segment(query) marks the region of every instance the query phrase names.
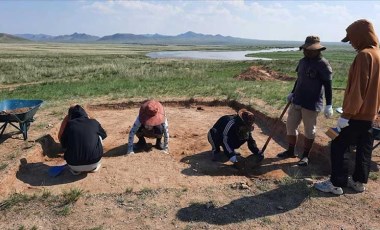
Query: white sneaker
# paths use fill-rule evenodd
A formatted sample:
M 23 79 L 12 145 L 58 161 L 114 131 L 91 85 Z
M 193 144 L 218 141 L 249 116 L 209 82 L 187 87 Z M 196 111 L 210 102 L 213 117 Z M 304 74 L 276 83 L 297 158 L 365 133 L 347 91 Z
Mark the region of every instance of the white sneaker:
M 314 186 L 317 189 L 323 192 L 328 192 L 332 193 L 336 195 L 342 195 L 343 193 L 343 189 L 341 187 L 337 187 L 333 185 L 329 179 L 328 180 L 320 182 L 315 183 Z
M 347 186 L 351 188 L 357 192 L 363 192 L 365 191 L 365 187 L 363 183 L 359 182 L 355 182 L 352 178 L 353 177 L 348 177 Z

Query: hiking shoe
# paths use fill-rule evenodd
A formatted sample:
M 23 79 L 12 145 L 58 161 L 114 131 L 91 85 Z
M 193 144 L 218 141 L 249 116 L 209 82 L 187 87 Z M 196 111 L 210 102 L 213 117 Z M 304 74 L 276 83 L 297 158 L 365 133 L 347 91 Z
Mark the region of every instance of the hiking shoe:
M 299 166 L 308 166 L 309 161 L 308 157 L 302 157 L 302 159 L 300 159 L 300 161 L 298 163 Z
M 363 183 L 359 182 L 355 182 L 352 178 L 353 177 L 348 177 L 347 186 L 351 188 L 357 192 L 363 192 L 365 191 L 365 187 Z
M 332 193 L 336 195 L 342 195 L 343 193 L 343 189 L 341 187 L 337 187 L 333 185 L 329 179 L 328 180 L 315 183 L 314 186 L 317 190 L 328 193 Z
M 294 158 L 296 157 L 293 151 L 293 153 L 292 153 L 287 150 L 281 153 L 277 154 L 277 157 L 282 158 Z

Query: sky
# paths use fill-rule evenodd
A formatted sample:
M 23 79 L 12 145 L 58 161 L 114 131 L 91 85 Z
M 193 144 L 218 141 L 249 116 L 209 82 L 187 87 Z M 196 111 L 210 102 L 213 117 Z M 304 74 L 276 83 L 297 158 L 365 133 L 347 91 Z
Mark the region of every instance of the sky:
M 321 41 L 338 42 L 345 36 L 347 26 L 356 20 L 365 18 L 373 22 L 376 32 L 380 31 L 380 1 L 266 1 L 248 1 L 240 0 L 216 1 L 195 0 L 127 1 L 106 0 L 100 1 L 92 0 L 0 0 L 0 33 L 21 34 L 29 33 L 33 34 L 66 35 L 76 32 L 99 36 L 111 35 L 117 33 L 176 35 L 190 31 L 206 34 L 229 36 L 252 39 L 302 41 L 309 35 L 320 35 Z

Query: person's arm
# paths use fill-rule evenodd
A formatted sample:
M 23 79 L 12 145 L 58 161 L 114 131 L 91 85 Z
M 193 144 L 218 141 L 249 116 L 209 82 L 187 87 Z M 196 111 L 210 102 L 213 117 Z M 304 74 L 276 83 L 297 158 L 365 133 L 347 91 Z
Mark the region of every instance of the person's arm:
M 372 58 L 368 54 L 364 53 L 359 53 L 352 64 L 349 74 L 349 77 L 344 97 L 343 104 L 343 112 L 341 117 L 349 120 L 352 116 L 357 114 L 362 106 L 367 91 L 369 80 L 369 68 Z
M 165 121 L 163 125 L 164 125 L 164 134 L 163 132 L 164 138 L 164 150 L 168 151 L 169 134 L 168 126 L 168 122 L 166 117 L 165 120 Z
M 223 141 L 225 148 L 229 155 L 232 155 L 232 157 L 230 157 L 230 161 L 232 162 L 236 162 L 236 154 L 233 148 L 231 148 L 229 143 L 233 136 L 236 136 L 236 132 L 232 130 L 235 124 L 235 119 L 234 121 L 233 119 L 229 121 L 223 131 Z
M 66 115 L 61 124 L 58 134 L 58 140 L 61 142 L 62 135 L 67 124 L 69 117 L 70 116 Z
M 324 89 L 325 95 L 326 105 L 332 105 L 332 80 L 326 80 L 322 82 Z
M 128 151 L 127 149 L 128 153 L 134 152 L 133 151 L 133 149 L 134 137 L 137 131 L 140 127 L 141 125 L 141 121 L 140 123 L 139 117 L 137 117 L 130 131 L 128 141 Z
M 103 129 L 99 122 L 98 123 L 98 134 L 102 139 L 103 141 L 107 136 L 106 131 Z
M 250 151 L 254 154 L 258 154 L 260 150 L 258 148 L 255 140 L 253 139 L 252 134 L 250 131 L 249 136 L 247 143 L 248 141 L 248 147 Z

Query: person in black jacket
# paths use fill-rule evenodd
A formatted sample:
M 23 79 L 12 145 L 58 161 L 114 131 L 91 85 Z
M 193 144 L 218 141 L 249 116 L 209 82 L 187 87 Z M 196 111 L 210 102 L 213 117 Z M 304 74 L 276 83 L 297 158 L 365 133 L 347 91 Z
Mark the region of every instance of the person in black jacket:
M 235 150 L 245 143 L 247 142 L 249 150 L 254 154 L 262 155 L 260 150 L 258 149 L 255 141 L 252 136 L 252 132 L 254 128 L 253 124 L 255 119 L 254 114 L 250 112 L 245 109 L 238 110 L 238 114 L 232 115 L 226 115 L 221 117 L 208 132 L 208 140 L 212 147 L 213 161 L 217 160 L 220 156 L 220 147 L 222 147 L 225 154 L 234 165 L 237 168 L 242 168 L 238 165 L 240 164 L 237 158 L 237 154 Z M 264 158 L 261 156 L 261 160 Z
M 103 152 L 102 140 L 106 138 L 107 134 L 98 121 L 89 118 L 85 110 L 80 105 L 76 105 L 69 108 L 68 114 L 62 123 L 59 134 L 59 139 L 63 148 L 65 149 L 64 156 L 71 172 L 75 175 L 77 175 L 83 172 L 97 171 L 101 165 L 101 160 Z

